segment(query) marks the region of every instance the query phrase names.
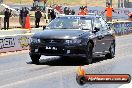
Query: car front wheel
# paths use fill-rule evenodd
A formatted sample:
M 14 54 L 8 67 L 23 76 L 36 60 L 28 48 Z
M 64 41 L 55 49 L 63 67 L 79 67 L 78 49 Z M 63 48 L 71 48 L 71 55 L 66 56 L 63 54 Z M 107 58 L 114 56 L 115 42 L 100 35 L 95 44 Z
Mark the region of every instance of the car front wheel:
M 41 56 L 42 55 L 30 55 L 31 59 L 33 64 L 39 64 L 39 60 Z
M 93 51 L 92 53 L 93 48 L 91 43 L 89 43 L 87 44 L 86 57 L 86 63 L 91 64 L 93 60 Z

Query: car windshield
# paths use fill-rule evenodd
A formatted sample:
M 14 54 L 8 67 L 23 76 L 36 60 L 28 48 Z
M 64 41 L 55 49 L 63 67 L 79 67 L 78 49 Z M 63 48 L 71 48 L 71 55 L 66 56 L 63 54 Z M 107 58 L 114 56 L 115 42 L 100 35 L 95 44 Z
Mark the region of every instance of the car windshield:
M 91 22 L 92 24 L 92 19 L 87 17 L 59 17 L 55 19 L 45 28 L 50 29 L 87 29 L 87 30 L 92 28 Z

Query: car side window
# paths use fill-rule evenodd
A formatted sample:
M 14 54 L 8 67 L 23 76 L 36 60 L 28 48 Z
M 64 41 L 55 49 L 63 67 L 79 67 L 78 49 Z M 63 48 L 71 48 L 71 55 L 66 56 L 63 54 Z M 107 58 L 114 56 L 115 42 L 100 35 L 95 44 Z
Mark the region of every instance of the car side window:
M 92 28 L 95 28 L 96 27 L 101 29 L 102 27 L 102 25 L 99 19 L 97 17 L 94 21 L 94 27 Z
M 97 20 L 96 21 L 101 24 L 100 31 L 100 32 L 104 34 L 108 32 L 108 26 L 106 22 L 104 22 L 106 21 L 102 19 L 104 18 L 99 17 L 95 19 Z
M 106 31 L 107 31 L 107 30 L 109 26 L 108 25 L 103 18 L 100 17 L 99 19 L 102 25 L 103 29 L 101 30 Z

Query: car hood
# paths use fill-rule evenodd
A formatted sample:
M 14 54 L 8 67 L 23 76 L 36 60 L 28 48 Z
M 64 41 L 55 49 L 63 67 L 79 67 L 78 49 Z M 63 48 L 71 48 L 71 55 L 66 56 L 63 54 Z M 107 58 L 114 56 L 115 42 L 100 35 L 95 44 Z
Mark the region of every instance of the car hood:
M 48 30 L 49 29 L 42 31 L 44 32 L 39 32 L 33 35 L 34 38 L 47 39 L 73 39 L 78 38 L 86 34 L 87 34 L 89 33 L 82 30 L 76 30 L 78 29 L 74 30 L 69 30 L 71 29 L 67 30 L 67 29 L 62 30 L 58 29 L 59 30 L 55 29 L 57 30 L 50 30 L 52 29 Z

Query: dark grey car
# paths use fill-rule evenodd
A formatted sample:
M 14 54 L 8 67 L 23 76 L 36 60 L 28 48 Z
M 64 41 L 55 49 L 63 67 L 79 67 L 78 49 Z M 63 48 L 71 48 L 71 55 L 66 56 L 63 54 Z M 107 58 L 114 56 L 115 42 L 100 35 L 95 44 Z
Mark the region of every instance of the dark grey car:
M 30 56 L 33 63 L 38 64 L 40 59 L 41 55 L 52 56 L 63 56 L 61 57 L 70 56 L 79 56 L 84 57 L 86 58 L 86 62 L 91 63 L 93 59 L 93 57 L 97 56 L 101 56 L 103 55 L 107 57 L 108 58 L 113 58 L 115 54 L 115 35 L 113 31 L 104 20 L 100 16 L 96 15 L 79 16 L 79 15 L 71 15 L 67 16 L 62 16 L 58 17 L 54 20 L 45 28 L 43 32 L 39 32 L 33 35 L 31 44 L 30 45 Z

